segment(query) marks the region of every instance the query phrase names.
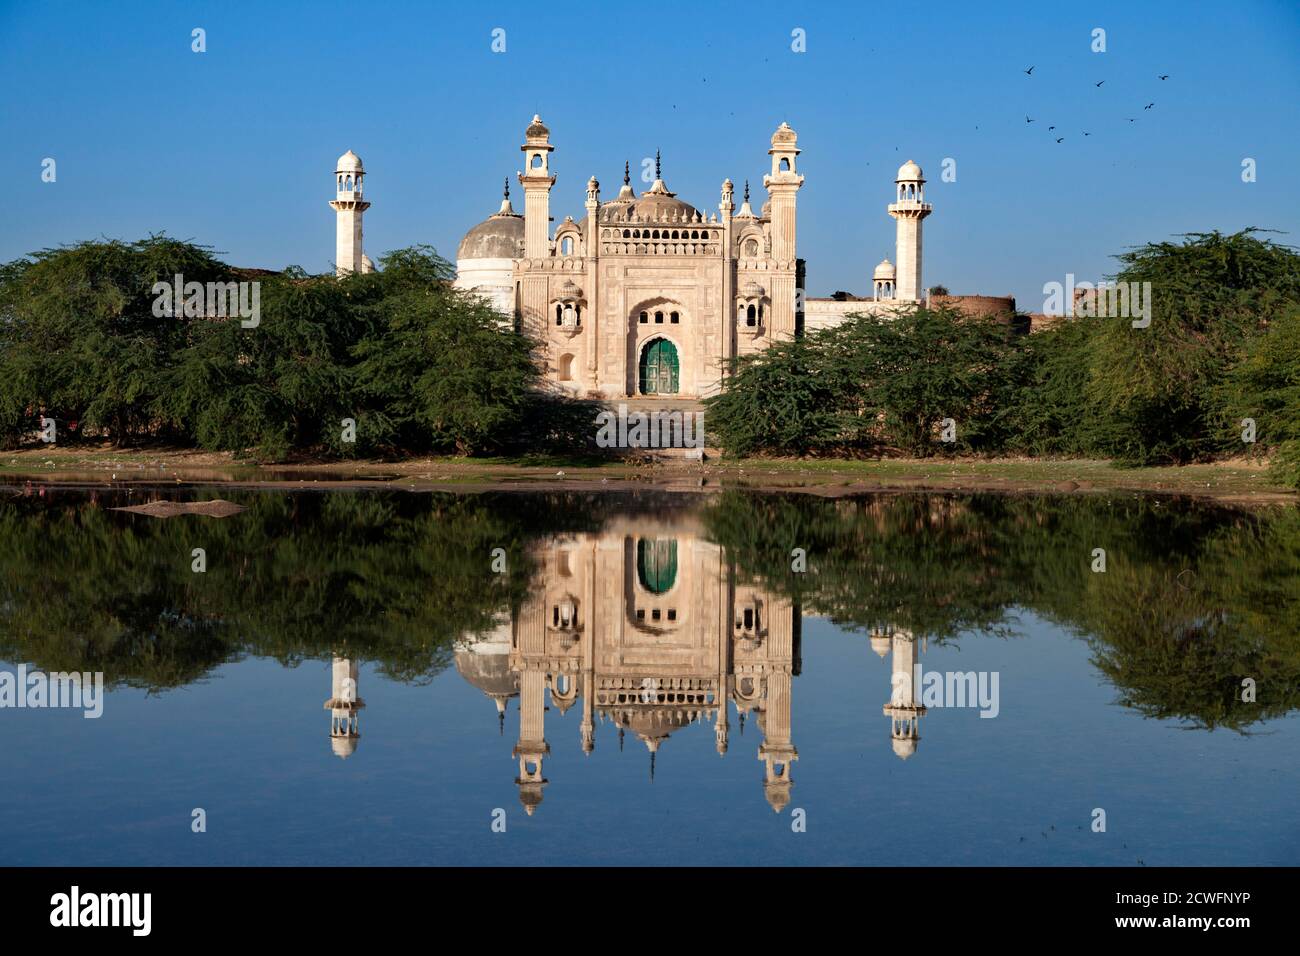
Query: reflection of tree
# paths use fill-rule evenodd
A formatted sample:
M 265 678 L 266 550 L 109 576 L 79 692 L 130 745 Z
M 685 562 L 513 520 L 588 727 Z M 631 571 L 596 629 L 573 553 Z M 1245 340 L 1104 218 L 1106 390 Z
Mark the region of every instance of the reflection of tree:
M 156 689 L 183 685 L 244 654 L 272 656 L 287 664 L 340 652 L 378 662 L 384 671 L 401 680 L 425 679 L 448 665 L 454 638 L 492 627 L 494 614 L 520 603 L 532 575 L 524 544 L 555 522 L 537 502 L 509 496 L 496 500 L 450 496 L 250 494 L 237 499 L 249 509 L 236 517 L 220 520 L 192 517 L 165 520 L 112 512 L 78 499 L 49 503 L 13 498 L 0 503 L 0 658 L 30 661 L 47 670 L 103 670 L 108 680 Z M 207 551 L 207 573 L 192 573 L 190 551 L 199 546 Z M 491 573 L 491 551 L 499 547 L 508 551 L 506 574 Z M 578 522 L 591 512 L 567 509 Z
M 228 519 L 189 517 L 161 520 L 105 510 L 127 496 L 0 499 L 0 658 L 29 661 L 46 670 L 104 671 L 109 681 L 160 690 L 200 679 L 218 665 L 251 653 L 289 663 L 340 655 L 374 662 L 396 680 L 425 681 L 447 665 L 455 638 L 492 629 L 501 614 L 517 610 L 532 584 L 531 544 L 543 536 L 598 529 L 608 516 L 660 515 L 665 507 L 693 507 L 684 496 L 559 494 L 535 495 L 286 494 L 270 492 L 233 496 L 249 510 Z M 1300 707 L 1300 511 L 1252 513 L 1152 499 L 927 495 L 874 496 L 841 499 L 726 493 L 701 509 L 711 538 L 725 546 L 739 574 L 853 630 L 885 624 L 943 641 L 972 630 L 1008 632 L 1018 609 L 1028 609 L 1085 637 L 1099 669 L 1118 690 L 1120 702 L 1150 716 L 1239 729 Z M 207 573 L 190 571 L 191 549 L 207 550 Z M 807 550 L 807 573 L 791 572 L 791 549 Z M 1106 548 L 1107 572 L 1090 572 L 1091 551 Z M 491 552 L 506 549 L 507 573 L 492 573 Z M 1240 701 L 1244 678 L 1257 682 L 1257 703 Z
M 737 494 L 717 498 L 705 517 L 714 537 L 735 556 L 740 573 L 797 598 L 810 613 L 826 615 L 841 626 L 865 629 L 882 622 L 943 640 L 968 630 L 1000 630 L 1019 608 L 1029 609 L 1083 635 L 1091 645 L 1094 663 L 1120 692 L 1120 702 L 1152 717 L 1184 719 L 1197 726 L 1242 729 L 1256 721 L 1286 713 L 1300 705 L 1300 515 L 1288 510 L 1246 515 L 1226 509 L 1150 499 L 910 495 L 842 499 L 832 503 L 804 497 L 748 497 Z M 789 555 L 794 546 L 807 549 L 807 574 L 791 573 Z M 1107 573 L 1090 572 L 1090 552 L 1100 546 L 1108 551 Z M 1243 678 L 1257 681 L 1257 703 L 1241 701 Z

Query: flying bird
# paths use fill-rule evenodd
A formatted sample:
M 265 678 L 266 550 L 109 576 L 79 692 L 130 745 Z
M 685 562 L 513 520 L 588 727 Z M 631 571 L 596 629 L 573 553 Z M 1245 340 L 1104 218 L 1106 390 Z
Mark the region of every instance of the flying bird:
M 1032 75 L 1033 69 L 1034 71 L 1035 66 L 1031 66 L 1029 69 L 1022 71 L 1025 72 L 1027 76 L 1028 75 Z
M 1132 123 L 1136 121 L 1136 119 L 1134 118 L 1126 118 L 1128 122 Z
M 1146 110 L 1150 110 L 1155 105 L 1153 101 L 1152 103 L 1147 104 L 1144 108 Z
M 1167 80 L 1169 77 L 1168 73 L 1164 75 L 1160 75 L 1158 78 L 1162 81 Z
M 1060 144 L 1059 143 L 1063 142 L 1064 138 L 1062 137 L 1063 138 L 1058 138 L 1056 139 L 1056 143 Z
M 1056 127 L 1054 126 L 1049 126 L 1047 130 L 1052 131 L 1056 129 Z
M 1026 123 L 1031 123 L 1035 121 L 1035 120 L 1027 116 L 1026 115 L 1025 121 L 1026 119 Z
M 1083 130 L 1082 135 L 1084 135 L 1084 137 L 1092 135 L 1088 132 Z
M 1100 81 L 1095 84 L 1096 87 L 1100 87 L 1106 81 L 1104 80 Z

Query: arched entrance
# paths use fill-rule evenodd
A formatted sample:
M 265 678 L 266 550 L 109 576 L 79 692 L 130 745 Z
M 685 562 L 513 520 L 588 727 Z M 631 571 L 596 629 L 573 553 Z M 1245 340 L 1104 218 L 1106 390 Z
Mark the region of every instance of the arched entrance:
M 676 346 L 666 339 L 658 338 L 646 344 L 641 352 L 638 373 L 638 386 L 640 394 L 653 395 L 678 394 L 679 389 L 680 366 Z

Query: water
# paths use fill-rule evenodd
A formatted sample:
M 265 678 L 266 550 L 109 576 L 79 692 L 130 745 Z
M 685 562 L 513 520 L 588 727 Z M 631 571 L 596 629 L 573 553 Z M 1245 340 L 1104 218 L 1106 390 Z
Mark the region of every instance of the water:
M 1011 864 L 1300 864 L 1300 718 L 1300 516 L 1293 510 L 1249 513 L 1163 498 L 881 495 L 839 499 L 774 495 L 568 494 L 449 495 L 396 492 L 221 492 L 210 490 L 0 495 L 0 669 L 103 672 L 107 690 L 99 720 L 72 709 L 0 708 L 5 744 L 0 810 L 2 864 Z M 152 517 L 112 509 L 162 495 L 232 499 L 247 509 L 230 517 Z M 963 700 L 931 683 L 970 673 L 976 692 Z M 206 812 L 206 832 L 192 832 L 194 809 Z M 1106 550 L 1106 572 L 1093 572 L 1095 548 Z M 206 571 L 193 571 L 194 548 L 205 550 Z

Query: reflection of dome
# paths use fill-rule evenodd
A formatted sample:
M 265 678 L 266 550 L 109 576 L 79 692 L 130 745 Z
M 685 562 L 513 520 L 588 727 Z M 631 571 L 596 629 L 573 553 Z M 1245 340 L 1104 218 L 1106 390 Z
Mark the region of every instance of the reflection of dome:
M 890 650 L 891 644 L 890 638 L 886 635 L 877 633 L 870 638 L 870 644 L 873 651 L 882 658 L 886 656 Z
M 454 656 L 455 668 L 466 681 L 489 697 L 500 700 L 519 696 L 518 675 L 510 670 L 508 653 L 479 653 L 469 649 L 458 649 Z
M 331 747 L 334 754 L 344 760 L 355 752 L 359 738 L 359 736 L 331 736 Z
M 653 753 L 657 751 L 661 742 L 667 739 L 672 732 L 690 724 L 693 718 L 684 710 L 647 707 L 617 716 L 615 723 L 621 728 L 633 731 L 646 745 L 648 750 Z
M 905 760 L 914 754 L 917 749 L 917 740 L 913 738 L 894 737 L 892 741 L 893 749 L 896 755 Z
M 886 257 L 875 269 L 873 275 L 873 279 L 878 280 L 893 280 L 896 276 L 896 271 L 894 266 Z
M 900 167 L 895 182 L 908 181 L 906 182 L 923 181 L 923 176 L 921 168 L 913 161 L 910 159 Z
M 543 800 L 543 795 L 540 785 L 525 783 L 520 786 L 519 796 L 520 802 L 528 816 L 532 816 L 537 808 Z
M 768 802 L 774 811 L 779 814 L 788 804 L 790 800 L 790 791 L 792 784 L 786 781 L 772 781 L 765 784 L 765 795 Z

